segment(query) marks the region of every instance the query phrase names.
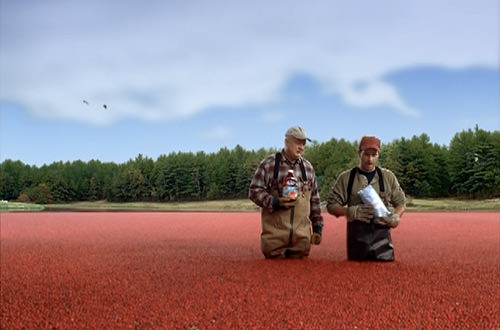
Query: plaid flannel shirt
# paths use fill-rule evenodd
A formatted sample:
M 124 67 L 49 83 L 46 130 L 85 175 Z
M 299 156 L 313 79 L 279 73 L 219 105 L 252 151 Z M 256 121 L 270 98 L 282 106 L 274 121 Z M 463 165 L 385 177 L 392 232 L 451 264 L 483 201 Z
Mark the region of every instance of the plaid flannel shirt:
M 281 180 L 285 177 L 289 169 L 293 169 L 295 177 L 299 178 L 299 190 L 303 184 L 302 179 L 301 161 L 304 164 L 307 180 L 309 182 L 311 191 L 310 210 L 309 218 L 314 226 L 318 226 L 323 227 L 323 219 L 321 213 L 321 209 L 319 193 L 317 186 L 316 176 L 312 165 L 309 161 L 302 157 L 297 160 L 293 163 L 286 159 L 282 151 L 282 154 L 278 178 L 278 185 L 280 189 L 282 186 Z M 274 153 L 263 160 L 258 167 L 251 182 L 249 189 L 249 198 L 257 205 L 263 208 L 273 209 L 272 204 L 274 197 L 270 194 L 273 182 L 275 159 Z

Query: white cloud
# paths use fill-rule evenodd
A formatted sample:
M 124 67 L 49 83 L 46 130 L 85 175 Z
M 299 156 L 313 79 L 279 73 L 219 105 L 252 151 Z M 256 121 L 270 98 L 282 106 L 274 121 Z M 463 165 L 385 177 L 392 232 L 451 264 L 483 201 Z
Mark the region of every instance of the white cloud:
M 350 86 L 344 90 L 341 90 L 341 94 L 345 102 L 358 107 L 381 106 L 391 106 L 403 114 L 412 117 L 419 117 L 419 111 L 406 104 L 400 97 L 394 87 L 380 80 L 376 80 L 369 83 L 365 83 L 362 88 L 358 88 L 354 85 Z
M 286 114 L 282 111 L 277 110 L 273 110 L 273 111 L 266 112 L 260 115 L 260 121 L 267 124 L 278 123 L 286 119 Z
M 223 140 L 231 136 L 232 132 L 230 128 L 226 126 L 220 125 L 218 125 L 213 127 L 208 131 L 202 132 L 202 138 L 209 140 L 215 140 L 215 141 L 219 140 Z
M 205 109 L 216 106 L 234 107 L 269 102 L 276 99 L 286 79 L 298 72 L 312 75 L 320 82 L 327 93 L 339 93 L 345 102 L 355 107 L 390 106 L 405 115 L 414 116 L 419 114 L 381 77 L 396 70 L 423 65 L 433 65 L 458 68 L 477 65 L 498 68 L 498 3 L 494 1 L 431 1 L 405 2 L 386 0 L 361 4 L 350 1 L 275 2 L 259 1 L 246 2 L 218 1 L 212 3 L 193 1 L 179 3 L 158 1 L 143 2 L 127 1 L 110 3 L 101 1 L 69 2 L 40 1 L 26 5 L 16 1 L 2 3 L 0 47 L 1 101 L 17 102 L 26 106 L 30 112 L 43 117 L 64 118 L 97 124 L 105 124 L 121 118 L 134 118 L 146 120 L 164 120 L 189 117 Z M 87 99 L 94 104 L 108 104 L 111 111 L 83 108 L 82 99 Z M 366 82 L 365 90 L 358 90 L 357 83 Z

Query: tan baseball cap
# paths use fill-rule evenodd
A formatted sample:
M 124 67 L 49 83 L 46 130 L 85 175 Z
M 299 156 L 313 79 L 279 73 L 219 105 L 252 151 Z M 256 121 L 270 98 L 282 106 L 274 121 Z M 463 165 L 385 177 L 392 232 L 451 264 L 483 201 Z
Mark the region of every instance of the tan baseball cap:
M 306 132 L 305 131 L 302 127 L 298 126 L 293 126 L 288 129 L 285 135 L 285 137 L 293 137 L 300 140 L 306 140 L 311 141 L 311 139 L 306 136 Z

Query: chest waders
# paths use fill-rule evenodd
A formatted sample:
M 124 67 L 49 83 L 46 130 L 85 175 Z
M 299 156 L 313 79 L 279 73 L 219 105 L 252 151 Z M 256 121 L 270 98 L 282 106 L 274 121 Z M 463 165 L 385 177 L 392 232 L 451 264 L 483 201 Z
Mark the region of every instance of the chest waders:
M 391 235 L 390 228 L 375 224 L 373 218 L 369 224 L 359 221 L 355 221 L 347 222 L 347 252 L 349 260 L 359 260 L 394 261 L 394 250 Z M 376 170 L 379 177 L 379 184 L 380 196 L 383 201 L 387 205 L 384 182 L 382 172 L 380 168 L 376 166 Z M 348 201 L 347 205 L 350 206 L 350 200 L 354 178 L 359 168 L 356 167 L 351 170 L 348 183 L 347 191 Z
M 302 177 L 299 184 L 299 194 L 294 206 L 287 209 L 281 209 L 272 211 L 262 207 L 261 216 L 262 222 L 261 245 L 262 251 L 266 258 L 283 257 L 303 257 L 309 255 L 311 242 L 311 222 L 309 218 L 310 210 L 311 190 L 311 186 L 307 179 L 306 171 L 302 162 L 300 162 Z M 279 184 L 279 173 L 281 158 L 281 153 L 277 152 L 275 162 L 273 180 L 270 193 L 275 197 L 280 197 Z

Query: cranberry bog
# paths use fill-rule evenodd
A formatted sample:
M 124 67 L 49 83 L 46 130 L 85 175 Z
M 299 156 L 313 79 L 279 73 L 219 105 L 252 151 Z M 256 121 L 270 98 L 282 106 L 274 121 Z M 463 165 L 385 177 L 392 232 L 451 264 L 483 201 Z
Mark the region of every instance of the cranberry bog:
M 388 263 L 346 261 L 345 220 L 326 214 L 322 245 L 313 246 L 309 258 L 298 260 L 265 260 L 260 251 L 260 216 L 259 212 L 227 213 L 177 212 L 168 213 L 44 212 L 40 213 L 1 213 L 1 279 L 0 296 L 2 329 L 249 329 L 331 329 L 338 328 L 379 329 L 407 328 L 414 329 L 498 329 L 500 325 L 500 212 L 454 213 L 405 213 L 399 227 L 392 232 L 397 261 Z

